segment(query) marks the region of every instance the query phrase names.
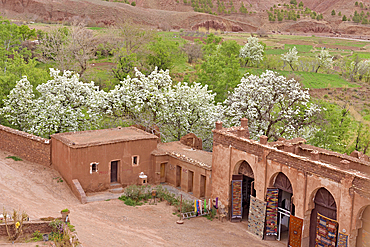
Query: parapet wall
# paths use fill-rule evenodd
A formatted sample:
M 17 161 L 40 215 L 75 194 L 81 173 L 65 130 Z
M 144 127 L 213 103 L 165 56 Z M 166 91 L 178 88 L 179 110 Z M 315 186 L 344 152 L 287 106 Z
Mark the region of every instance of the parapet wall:
M 49 166 L 51 163 L 51 140 L 43 138 L 4 126 L 0 124 L 0 149 L 9 152 L 26 160 L 39 164 Z

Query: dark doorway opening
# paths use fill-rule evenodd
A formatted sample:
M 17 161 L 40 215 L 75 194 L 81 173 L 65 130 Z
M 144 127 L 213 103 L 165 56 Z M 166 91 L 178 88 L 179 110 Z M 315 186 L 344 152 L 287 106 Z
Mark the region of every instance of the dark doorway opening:
M 193 172 L 189 170 L 188 173 L 188 192 L 191 193 L 193 192 L 193 184 L 194 176 L 194 172 Z
M 201 174 L 200 183 L 200 198 L 205 198 L 206 188 L 206 176 L 202 175 Z
M 117 182 L 118 168 L 118 161 L 112 161 L 111 164 L 111 183 L 116 182 Z
M 182 168 L 180 166 L 176 166 L 176 187 L 181 188 L 181 181 L 182 171 L 181 173 Z
M 336 203 L 334 198 L 329 191 L 324 188 L 320 188 L 316 193 L 314 200 L 315 206 L 311 213 L 310 222 L 310 245 L 308 246 L 315 246 L 316 239 L 317 217 L 317 213 L 318 213 L 324 216 L 333 220 L 337 220 L 337 210 Z
M 290 215 L 295 215 L 295 207 L 292 201 L 293 191 L 290 181 L 286 175 L 280 172 L 276 177 L 273 186 L 274 187 L 279 189 L 278 198 L 278 234 L 277 239 L 281 241 L 287 241 L 288 239 L 289 225 L 289 221 Z
M 249 164 L 245 161 L 243 161 L 239 168 L 238 173 L 238 174 L 243 175 L 242 182 L 242 209 L 243 207 L 242 214 L 242 220 L 243 220 L 247 221 L 248 219 L 250 204 L 250 196 L 256 196 L 256 191 L 254 188 L 254 175 L 252 170 Z

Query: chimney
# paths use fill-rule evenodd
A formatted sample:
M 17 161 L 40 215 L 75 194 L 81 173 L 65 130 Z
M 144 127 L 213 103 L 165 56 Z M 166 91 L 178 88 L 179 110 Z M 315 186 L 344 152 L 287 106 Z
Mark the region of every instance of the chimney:
M 311 152 L 311 160 L 315 161 L 319 161 L 319 152 L 316 150 L 315 150 Z
M 248 120 L 247 118 L 243 118 L 239 120 L 241 121 L 241 127 L 243 130 L 243 135 L 244 137 L 249 139 L 250 137 L 250 135 L 248 127 Z
M 222 122 L 218 121 L 216 123 L 216 130 L 221 130 L 222 128 Z
M 261 135 L 260 138 L 260 143 L 264 145 L 267 145 L 267 138 L 268 140 L 267 136 L 263 135 Z
M 240 119 L 241 123 L 241 127 L 246 128 L 244 129 L 248 129 L 248 119 L 246 118 L 242 118 Z

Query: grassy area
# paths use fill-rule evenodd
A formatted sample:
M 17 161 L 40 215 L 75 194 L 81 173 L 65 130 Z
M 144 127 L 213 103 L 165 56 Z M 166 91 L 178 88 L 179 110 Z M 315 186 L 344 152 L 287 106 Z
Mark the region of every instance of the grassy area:
M 295 71 L 294 74 L 300 76 L 302 79 L 301 83 L 302 83 L 305 88 L 328 88 L 351 87 L 359 87 L 359 86 L 355 84 L 351 84 L 351 83 L 345 80 L 337 74 L 325 74 L 309 72 L 297 71 Z M 242 68 L 242 73 L 247 73 L 259 75 L 266 70 L 261 69 L 251 68 Z M 284 76 L 287 76 L 293 73 L 292 71 L 275 71 Z

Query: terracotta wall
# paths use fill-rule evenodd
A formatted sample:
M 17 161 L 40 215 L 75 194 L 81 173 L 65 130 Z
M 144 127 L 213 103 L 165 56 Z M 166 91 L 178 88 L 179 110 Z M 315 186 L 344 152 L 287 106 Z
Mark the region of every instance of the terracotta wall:
M 50 221 L 45 221 L 47 222 L 24 222 L 23 225 L 23 234 L 31 234 L 35 232 L 37 230 L 41 233 L 49 233 L 53 230 L 52 229 L 49 225 Z M 0 236 L 8 236 L 7 233 L 5 224 L 0 224 Z M 8 225 L 8 229 L 9 228 L 11 233 L 15 232 L 14 231 L 14 227 L 13 229 L 12 225 Z
M 101 191 L 110 188 L 111 161 L 118 161 L 118 172 L 117 176 L 118 182 L 124 186 L 139 183 L 139 173 L 142 172 L 148 176 L 148 183 L 154 183 L 155 179 L 154 170 L 151 158 L 151 151 L 155 149 L 157 144 L 157 139 L 147 140 L 139 140 L 82 147 L 70 147 L 53 138 L 53 154 L 52 159 L 53 165 L 61 174 L 72 187 L 72 179 L 78 179 L 85 192 Z M 98 171 L 90 174 L 90 163 L 98 163 Z M 132 156 L 139 156 L 138 166 L 132 166 Z
M 197 198 L 211 198 L 212 187 L 211 178 L 211 171 L 193 164 L 171 157 L 170 156 L 168 162 L 166 165 L 166 182 L 176 187 L 178 181 L 180 181 L 181 190 L 186 192 L 190 192 Z M 181 180 L 179 176 L 178 177 L 177 169 L 181 169 Z M 205 189 L 204 186 L 204 180 L 205 178 Z
M 0 125 L 0 149 L 9 152 L 26 160 L 43 165 L 49 166 L 51 163 L 51 141 L 34 135 L 29 134 L 25 132 L 16 130 L 11 128 Z
M 214 136 L 212 178 L 212 197 L 219 197 L 223 204 L 230 206 L 230 185 L 233 174 L 237 174 L 241 162 L 246 161 L 250 166 L 254 174 L 256 194 L 256 197 L 261 200 L 265 199 L 266 191 L 267 187 L 273 186 L 274 179 L 280 172 L 287 176 L 293 188 L 293 202 L 295 206 L 295 215 L 300 218 L 304 219 L 303 241 L 302 246 L 308 246 L 311 211 L 315 207 L 313 202 L 317 191 L 322 187 L 327 189 L 333 196 L 336 202 L 337 208 L 337 219 L 339 223 L 339 230 L 344 233 L 351 233 L 349 239 L 351 247 L 355 245 L 357 230 L 360 226 L 358 222 L 360 222 L 359 216 L 364 208 L 370 204 L 370 180 L 363 177 L 356 177 L 356 173 L 349 173 L 347 168 L 342 170 L 340 165 L 331 167 L 308 159 L 304 157 L 298 157 L 293 154 L 274 149 L 266 145 L 262 145 L 258 142 L 250 140 L 243 140 L 236 137 L 232 137 L 228 134 L 224 137 L 216 131 Z M 252 146 L 250 150 L 247 147 Z

